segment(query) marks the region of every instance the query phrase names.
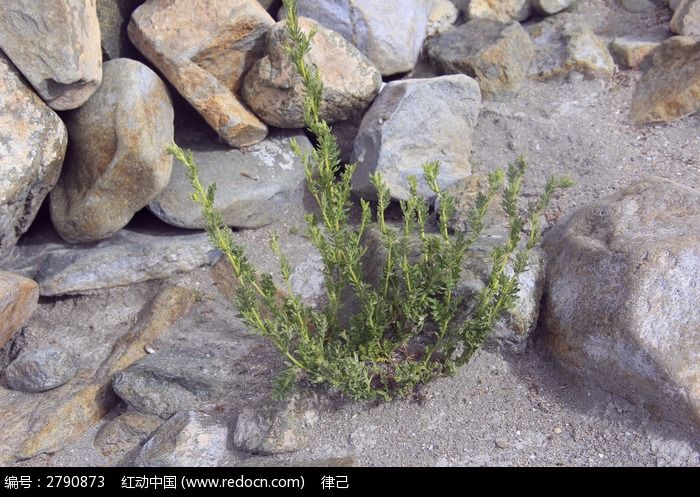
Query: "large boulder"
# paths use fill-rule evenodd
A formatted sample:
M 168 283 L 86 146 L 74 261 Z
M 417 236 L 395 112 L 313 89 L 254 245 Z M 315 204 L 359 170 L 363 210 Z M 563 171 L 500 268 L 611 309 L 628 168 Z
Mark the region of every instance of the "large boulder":
M 174 142 L 174 112 L 167 88 L 157 75 L 145 65 L 129 59 L 116 59 L 105 63 L 103 85 L 85 105 L 68 116 L 66 122 L 70 134 L 69 157 L 60 180 L 50 195 L 52 220 L 56 229 L 63 239 L 71 243 L 95 241 L 109 237 L 128 223 L 135 212 L 144 207 L 164 189 L 169 180 L 173 161 L 166 149 Z
M 94 0 L 56 0 L 41 2 L 33 0 L 3 0 L 0 4 L 0 47 L 14 63 L 48 105 L 57 110 L 73 109 L 83 104 L 99 86 L 102 78 L 102 59 L 100 47 L 100 30 Z
M 517 23 L 506 24 L 486 19 L 476 19 L 454 28 L 431 40 L 428 45 L 428 53 L 430 57 L 445 74 L 464 73 L 478 80 L 483 98 L 496 98 L 511 95 L 517 92 L 525 79 L 530 62 L 534 55 L 534 47 L 527 32 Z
M 384 76 L 410 71 L 415 65 L 428 29 L 428 22 L 435 0 L 414 0 L 402 2 L 400 8 L 393 2 L 370 0 L 299 0 L 297 7 L 299 16 L 312 18 L 324 26 L 340 34 L 369 58 Z M 277 19 L 283 19 L 286 10 L 281 9 Z
M 0 52 L 0 260 L 8 254 L 22 234 L 26 232 L 36 215 L 44 199 L 59 179 L 67 144 L 67 129 L 55 112 L 48 108 L 26 83 L 9 60 Z
M 321 26 L 311 19 L 301 18 L 298 23 L 305 32 L 315 31 L 310 50 L 305 61 L 318 70 L 323 81 L 323 94 L 320 112 L 322 118 L 331 123 L 351 118 L 366 108 L 378 93 L 381 83 L 381 74 L 362 53 L 338 34 Z M 242 96 L 253 111 L 268 124 L 284 128 L 300 128 L 304 126 L 304 116 L 303 99 L 306 94 L 302 80 L 285 48 L 290 43 L 286 22 L 280 21 L 267 33 L 267 55 L 256 62 L 245 78 L 242 90 Z
M 221 214 L 223 222 L 227 225 L 245 228 L 258 228 L 273 222 L 293 206 L 301 206 L 304 194 L 305 172 L 301 161 L 292 151 L 289 142 L 293 137 L 304 150 L 310 150 L 312 145 L 302 132 L 276 131 L 261 143 L 239 150 L 223 149 L 206 137 L 203 141 L 186 143 L 193 148 L 193 156 L 198 166 L 200 178 L 203 184 L 217 183 L 217 189 L 214 207 Z M 171 225 L 184 228 L 203 229 L 207 225 L 200 209 L 191 199 L 192 187 L 183 165 L 178 164 L 174 169 L 170 182 L 163 192 L 150 204 L 150 209 L 158 218 Z
M 471 137 L 481 106 L 481 95 L 477 82 L 468 76 L 460 74 L 427 79 L 399 80 L 386 85 L 363 118 L 353 151 L 353 162 L 357 163 L 357 169 L 353 177 L 353 190 L 360 195 L 371 196 L 375 194 L 369 175 L 380 172 L 394 199 L 407 199 L 409 194 L 407 176 L 422 178 L 424 163 L 436 160 L 440 161 L 439 184 L 445 188 L 470 174 Z M 427 198 L 434 196 L 425 183 L 419 181 L 419 194 Z
M 547 280 L 544 315 L 549 346 L 563 364 L 580 375 L 593 380 L 628 399 L 647 405 L 654 410 L 668 411 L 700 417 L 700 263 L 700 192 L 665 179 L 651 177 L 575 212 L 546 234 L 543 246 L 548 255 Z
M 236 94 L 240 87 L 244 75 L 257 59 L 264 55 L 266 32 L 275 22 L 256 0 L 222 0 L 215 2 L 204 0 L 148 0 L 133 13 L 128 29 L 129 37 L 136 47 L 152 62 L 177 90 L 204 118 L 226 143 L 233 147 L 247 146 L 261 141 L 267 134 L 267 127 L 240 102 Z
M 644 74 L 637 84 L 632 100 L 631 111 L 631 119 L 636 124 L 644 124 L 654 122 L 668 122 L 692 113 L 700 109 L 700 43 L 691 38 L 678 36 L 668 39 L 648 55 Z

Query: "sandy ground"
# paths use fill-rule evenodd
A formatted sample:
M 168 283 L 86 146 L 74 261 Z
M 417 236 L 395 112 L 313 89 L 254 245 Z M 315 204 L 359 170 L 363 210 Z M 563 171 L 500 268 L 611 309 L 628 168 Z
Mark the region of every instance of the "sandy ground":
M 261 458 L 230 450 L 220 464 L 307 464 L 337 458 L 356 465 L 447 466 L 515 465 L 520 466 L 562 465 L 569 466 L 644 466 L 665 465 L 700 466 L 700 431 L 687 424 L 659 417 L 593 385 L 584 385 L 564 372 L 539 344 L 545 330 L 537 329 L 524 351 L 518 352 L 492 342 L 453 378 L 442 379 L 425 388 L 425 401 L 399 401 L 371 406 L 335 400 L 325 407 L 310 446 L 292 455 Z M 557 198 L 547 216 L 552 223 L 566 212 L 649 175 L 661 176 L 700 189 L 700 117 L 697 113 L 667 125 L 630 126 L 627 113 L 638 71 L 621 71 L 608 81 L 590 81 L 578 78 L 546 83 L 527 82 L 519 96 L 508 102 L 484 102 L 473 142 L 475 170 L 482 171 L 504 166 L 518 154 L 524 154 L 531 165 L 525 189 L 527 196 L 538 192 L 548 174 L 570 175 L 578 185 Z M 199 288 L 204 297 L 189 314 L 156 344 L 157 351 L 179 351 L 231 361 L 226 373 L 233 385 L 227 398 L 212 406 L 202 406 L 222 423 L 230 423 L 244 405 L 268 394 L 271 380 L 281 364 L 269 344 L 245 330 L 222 295 L 213 286 L 207 268 L 174 278 L 179 283 Z M 29 324 L 26 341 L 35 344 L 68 340 L 72 336 L 97 343 L 108 334 L 122 334 L 142 304 L 157 291 L 158 282 L 108 291 L 94 296 L 42 301 L 39 311 Z M 668 13 L 630 14 L 606 1 L 583 1 L 599 33 L 607 37 L 632 34 L 665 37 Z M 298 232 L 303 214 L 297 211 L 278 224 L 265 229 L 237 233 L 256 263 L 271 269 L 275 263 L 266 248 L 269 230 L 275 229 L 294 264 L 306 261 L 309 243 Z M 76 443 L 55 454 L 40 456 L 22 463 L 29 465 L 96 465 L 112 463 L 98 453 L 92 443 L 100 423 Z M 155 222 L 143 214 L 138 222 Z

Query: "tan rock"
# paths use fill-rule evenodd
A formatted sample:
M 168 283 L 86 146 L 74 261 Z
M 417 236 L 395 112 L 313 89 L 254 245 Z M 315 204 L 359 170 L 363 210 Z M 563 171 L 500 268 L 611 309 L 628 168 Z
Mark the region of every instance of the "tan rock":
M 529 75 L 535 79 L 545 80 L 567 75 L 572 72 L 577 72 L 591 78 L 612 76 L 615 68 L 614 62 L 603 40 L 595 34 L 592 28 L 581 15 L 564 13 L 550 18 L 531 27 L 530 34 L 535 46 L 535 56 L 530 66 Z
M 67 125 L 70 133 L 69 156 L 60 180 L 50 195 L 51 218 L 58 233 L 66 241 L 72 243 L 97 241 L 109 237 L 126 225 L 137 211 L 144 207 L 166 187 L 170 178 L 173 160 L 167 149 L 173 142 L 174 130 L 174 113 L 167 88 L 157 75 L 145 65 L 131 59 L 115 59 L 105 63 L 103 84 L 87 103 L 67 118 Z
M 119 402 L 108 381 L 96 381 L 81 388 L 69 395 L 61 403 L 49 405 L 44 409 L 34 413 L 30 423 L 29 434 L 16 455 L 20 458 L 28 458 L 43 453 L 51 453 L 78 439 L 92 426 L 103 417 Z
M 126 335 L 116 342 L 109 357 L 101 365 L 96 376 L 110 379 L 113 373 L 126 368 L 146 355 L 144 348 L 152 343 L 170 329 L 178 319 L 187 314 L 193 306 L 196 300 L 196 296 L 192 290 L 177 286 L 168 286 L 156 295 L 152 301 L 143 308 L 135 325 Z
M 610 45 L 610 51 L 616 63 L 623 68 L 637 68 L 645 57 L 655 48 L 660 44 L 655 42 L 639 40 L 634 38 L 622 37 L 613 40 Z
M 0 47 L 14 63 L 48 105 L 57 110 L 73 109 L 82 105 L 99 86 L 102 79 L 100 39 L 100 31 L 96 11 L 95 0 L 53 0 L 49 2 L 38 2 L 34 0 L 3 0 L 0 4 Z
M 230 146 L 237 147 L 251 145 L 265 139 L 267 127 L 238 100 L 235 92 L 239 89 L 243 75 L 264 52 L 266 31 L 275 22 L 256 0 L 223 0 L 215 2 L 203 0 L 149 0 L 134 12 L 128 27 L 128 34 L 134 44 L 163 74 Z
M 668 122 L 692 113 L 700 109 L 700 43 L 691 38 L 678 36 L 667 40 L 649 54 L 649 66 L 637 84 L 631 105 L 631 118 L 633 123 L 640 124 L 655 122 Z
M 427 24 L 427 36 L 433 36 L 446 31 L 452 27 L 458 18 L 459 11 L 455 5 L 449 0 L 433 0 L 432 7 L 429 13 Z
M 0 260 L 11 251 L 18 239 L 29 228 L 46 196 L 58 181 L 64 158 L 68 139 L 66 127 L 54 111 L 45 105 L 19 74 L 15 66 L 0 52 Z
M 528 18 L 531 13 L 531 0 L 470 0 L 466 6 L 465 14 L 469 20 L 478 19 L 488 19 L 504 23 L 508 23 L 514 20 L 522 21 Z
M 36 309 L 39 295 L 38 286 L 34 281 L 15 274 L 4 271 L 0 271 L 0 347 L 2 347 L 25 322 L 29 319 Z
M 534 55 L 534 47 L 527 32 L 517 22 L 506 24 L 486 19 L 477 19 L 452 29 L 431 40 L 428 45 L 428 55 L 445 74 L 463 73 L 473 77 L 478 81 L 483 98 L 500 98 L 517 93 L 525 79 L 530 62 Z
M 337 33 L 325 28 L 311 19 L 299 18 L 300 27 L 306 32 L 315 31 L 311 49 L 306 60 L 319 71 L 323 82 L 323 94 L 320 112 L 322 118 L 330 122 L 348 119 L 359 113 L 370 104 L 379 91 L 382 76 L 367 57 Z M 243 84 L 242 95 L 251 109 L 267 123 L 274 126 L 286 128 L 300 128 L 304 126 L 303 98 L 306 94 L 303 83 L 285 49 L 290 42 L 285 21 L 280 21 L 267 33 L 267 55 L 256 63 L 247 74 Z
M 669 25 L 670 30 L 675 33 L 695 38 L 696 40 L 700 40 L 700 1 L 696 0 L 681 0 L 676 7 L 674 14 Z

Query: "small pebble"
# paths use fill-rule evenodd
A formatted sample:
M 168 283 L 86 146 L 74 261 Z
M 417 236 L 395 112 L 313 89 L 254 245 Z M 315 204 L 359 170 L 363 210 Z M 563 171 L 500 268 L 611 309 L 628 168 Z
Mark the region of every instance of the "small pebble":
M 509 444 L 507 440 L 501 438 L 497 438 L 495 441 L 495 446 L 501 449 L 505 449 L 509 448 Z
M 560 435 L 562 433 L 562 429 L 559 427 L 555 427 L 553 431 L 555 433 L 553 434 Z

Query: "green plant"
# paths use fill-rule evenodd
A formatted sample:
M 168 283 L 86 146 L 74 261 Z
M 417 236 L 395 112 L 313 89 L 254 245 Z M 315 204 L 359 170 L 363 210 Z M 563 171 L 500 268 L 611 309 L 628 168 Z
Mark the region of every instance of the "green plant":
M 318 215 L 307 215 L 309 237 L 323 259 L 328 304 L 321 310 L 310 309 L 291 289 L 291 267 L 273 234 L 270 246 L 278 258 L 286 290 L 277 289 L 271 274 L 258 274 L 213 207 L 216 185 L 202 186 L 192 154 L 173 145 L 171 152 L 186 165 L 194 190 L 193 199 L 201 206 L 211 241 L 227 257 L 237 281 L 236 305 L 247 325 L 272 341 L 284 356 L 287 366 L 276 382 L 275 394 L 282 397 L 301 377 L 310 383 L 325 384 L 357 400 L 410 395 L 416 387 L 440 375 L 451 374 L 473 356 L 503 313 L 516 301 L 518 275 L 526 269 L 530 252 L 540 239 L 539 219 L 555 191 L 571 184 L 567 179 L 550 178 L 540 199 L 530 205 L 526 217 L 520 217 L 517 203 L 526 166 L 521 157 L 504 172 L 498 170 L 490 175 L 488 191 L 480 195 L 470 217 L 471 235 L 450 234 L 447 224 L 454 211 L 454 201 L 438 185 L 439 164 L 431 163 L 424 165 L 424 178 L 439 202 L 439 220 L 436 228 L 429 226 L 429 203 L 418 194 L 417 178 L 409 178 L 410 197 L 399 204 L 404 217 L 400 226 L 393 226 L 384 216 L 390 202 L 389 190 L 377 173 L 371 179 L 377 191 L 376 215 L 367 200 L 360 200 L 361 217 L 358 225 L 350 223 L 351 179 L 356 166 L 341 167 L 337 145 L 329 125 L 319 116 L 323 87 L 319 72 L 304 61 L 313 39 L 299 28 L 295 0 L 285 0 L 290 45 L 286 48 L 306 89 L 304 104 L 305 122 L 318 144 L 307 154 L 293 140 L 291 146 L 304 163 L 308 189 L 318 205 Z M 482 232 L 485 213 L 499 191 L 510 223 L 508 240 L 492 252 L 493 266 L 486 285 L 473 302 L 471 315 L 461 323 L 454 320 L 463 305 L 456 292 L 466 251 Z M 369 228 L 379 232 L 384 251 L 380 278 L 371 283 L 364 273 L 365 243 Z M 527 238 L 520 243 L 524 228 L 529 228 Z M 350 311 L 350 319 L 342 319 Z

